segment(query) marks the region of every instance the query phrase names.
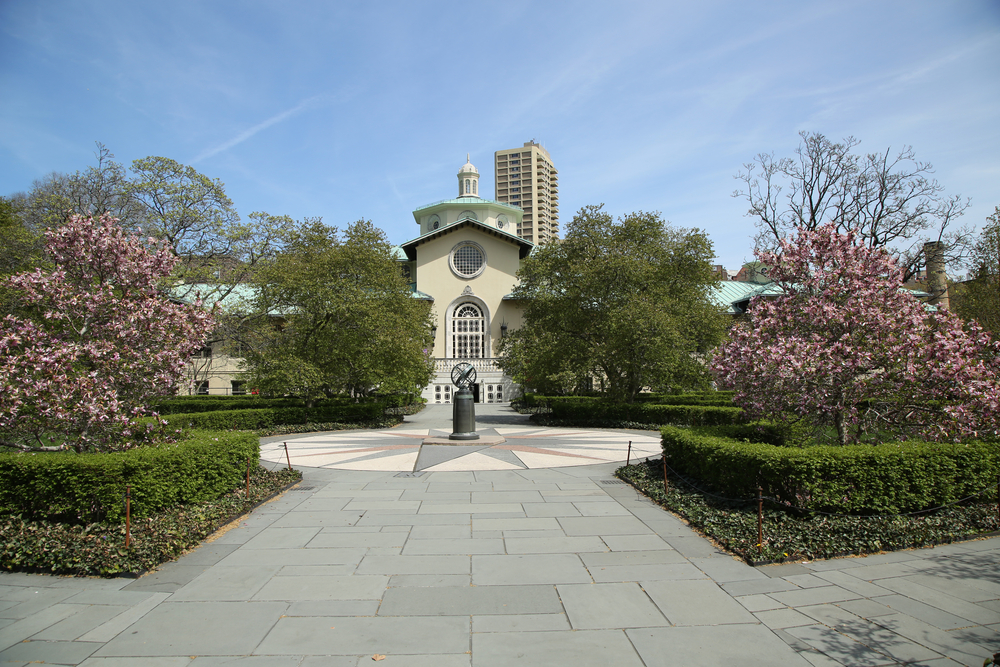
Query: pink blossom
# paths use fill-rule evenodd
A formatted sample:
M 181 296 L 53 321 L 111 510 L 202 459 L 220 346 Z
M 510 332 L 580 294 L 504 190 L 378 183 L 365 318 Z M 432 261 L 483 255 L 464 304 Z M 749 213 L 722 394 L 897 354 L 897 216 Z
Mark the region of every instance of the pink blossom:
M 720 386 L 736 390 L 736 401 L 752 416 L 791 421 L 802 419 L 820 425 L 835 425 L 841 443 L 858 440 L 876 429 L 898 437 L 915 436 L 939 440 L 998 433 L 1000 376 L 1000 345 L 974 323 L 966 325 L 949 311 L 929 312 L 921 302 L 901 287 L 902 272 L 886 252 L 856 245 L 851 235 L 841 235 L 830 224 L 811 232 L 800 229 L 795 239 L 782 241 L 779 253 L 759 253 L 758 260 L 772 268 L 769 275 L 785 292 L 775 300 L 754 300 L 747 321 L 734 326 L 729 341 L 719 349 L 711 362 Z
M 174 393 L 189 357 L 200 348 L 212 325 L 212 315 L 199 306 L 172 302 L 161 289 L 161 281 L 169 275 L 177 261 L 168 243 L 151 241 L 147 244 L 121 230 L 115 219 L 103 215 L 100 219 L 73 215 L 64 227 L 46 232 L 46 248 L 56 268 L 50 271 L 36 270 L 11 276 L 6 284 L 19 292 L 23 312 L 38 312 L 39 318 L 9 315 L 0 324 L 0 432 L 4 441 L 21 447 L 42 446 L 50 435 L 63 438 L 79 451 L 121 449 L 129 446 L 127 435 L 142 431 L 131 426 L 153 399 Z

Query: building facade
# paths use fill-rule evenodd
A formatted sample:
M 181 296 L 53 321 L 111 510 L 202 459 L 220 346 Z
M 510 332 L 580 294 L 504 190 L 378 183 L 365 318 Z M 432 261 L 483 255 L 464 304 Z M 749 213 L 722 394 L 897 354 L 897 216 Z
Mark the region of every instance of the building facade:
M 521 147 L 497 151 L 494 155 L 495 167 L 495 197 L 497 201 L 520 207 L 523 213 L 521 223 L 513 230 L 518 236 L 535 244 L 541 244 L 558 238 L 558 173 L 547 150 L 531 140 Z
M 518 281 L 516 275 L 522 261 L 530 254 L 535 244 L 518 236 L 517 230 L 523 223 L 523 209 L 512 204 L 479 197 L 479 171 L 467 160 L 458 173 L 458 196 L 420 207 L 412 212 L 420 235 L 399 246 L 395 252 L 403 273 L 409 277 L 414 296 L 433 302 L 435 379 L 422 393 L 429 403 L 450 403 L 454 390 L 451 379 L 451 369 L 460 362 L 470 362 L 477 368 L 477 381 L 471 389 L 477 403 L 505 403 L 510 401 L 515 388 L 510 378 L 504 375 L 496 363 L 498 341 L 521 324 L 521 305 L 510 295 Z
M 512 297 L 521 263 L 532 251 L 534 244 L 518 235 L 517 230 L 522 227 L 524 210 L 516 205 L 479 197 L 479 172 L 468 160 L 458 171 L 458 196 L 422 206 L 412 211 L 419 235 L 393 249 L 401 271 L 408 278 L 413 297 L 432 302 L 433 336 L 434 379 L 421 393 L 430 403 L 451 403 L 453 392 L 451 369 L 460 362 L 471 362 L 477 370 L 477 380 L 471 388 L 477 403 L 506 403 L 515 397 L 515 386 L 496 364 L 498 343 L 507 333 L 521 327 L 521 304 Z M 249 389 L 241 379 L 241 358 L 225 354 L 226 347 L 221 340 L 208 343 L 188 364 L 189 392 L 200 394 L 244 394 Z M 225 308 L 247 297 L 246 288 L 238 288 L 218 305 Z

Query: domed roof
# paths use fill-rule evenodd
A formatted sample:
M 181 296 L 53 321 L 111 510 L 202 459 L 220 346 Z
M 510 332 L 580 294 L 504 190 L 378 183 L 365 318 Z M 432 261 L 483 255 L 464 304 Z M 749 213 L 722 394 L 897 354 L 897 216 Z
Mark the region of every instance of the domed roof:
M 471 163 L 470 158 L 468 153 L 467 156 L 467 161 L 465 165 L 463 165 L 458 173 L 460 174 L 469 173 L 474 173 L 478 175 L 478 170 Z

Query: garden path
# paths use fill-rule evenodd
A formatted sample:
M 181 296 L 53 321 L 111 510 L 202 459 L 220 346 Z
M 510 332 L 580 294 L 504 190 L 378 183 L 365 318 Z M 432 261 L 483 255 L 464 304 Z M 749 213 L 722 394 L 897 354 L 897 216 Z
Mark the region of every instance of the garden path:
M 1000 537 L 889 554 L 754 568 L 723 553 L 680 521 L 611 476 L 618 463 L 562 467 L 451 471 L 348 470 L 303 466 L 303 482 L 182 558 L 140 578 L 104 580 L 0 572 L 0 665 L 39 663 L 100 667 L 354 667 L 371 664 L 411 667 L 742 665 L 766 667 L 824 665 L 979 665 L 1000 647 Z

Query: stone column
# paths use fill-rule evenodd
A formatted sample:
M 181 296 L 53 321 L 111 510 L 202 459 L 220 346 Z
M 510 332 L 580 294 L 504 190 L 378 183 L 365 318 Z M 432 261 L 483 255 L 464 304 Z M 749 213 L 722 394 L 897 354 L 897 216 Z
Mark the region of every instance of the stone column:
M 928 242 L 923 245 L 927 279 L 927 290 L 931 295 L 928 303 L 945 310 L 949 309 L 949 301 L 947 275 L 945 271 L 944 253 L 945 245 L 941 242 Z

